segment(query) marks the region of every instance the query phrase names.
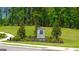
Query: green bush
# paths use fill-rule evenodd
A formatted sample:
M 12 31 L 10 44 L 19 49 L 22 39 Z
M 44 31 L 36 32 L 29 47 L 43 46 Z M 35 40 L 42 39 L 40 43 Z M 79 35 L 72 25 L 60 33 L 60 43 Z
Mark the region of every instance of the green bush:
M 48 42 L 52 42 L 52 39 L 49 38 L 45 41 Z
M 22 39 L 18 36 L 16 36 L 10 40 L 14 41 L 20 41 Z
M 5 38 L 6 36 L 6 34 L 0 34 L 0 38 Z
M 17 36 L 18 36 L 22 39 L 24 39 L 26 36 L 26 32 L 24 26 L 20 26 L 20 27 L 17 32 Z
M 60 38 L 57 40 L 53 40 L 53 43 L 64 43 L 62 39 Z
M 51 33 L 54 40 L 54 42 L 59 43 L 60 41 L 60 39 L 59 39 L 62 33 L 60 25 L 58 20 L 56 20 L 52 30 L 52 33 Z
M 45 36 L 46 42 L 52 42 L 52 37 Z

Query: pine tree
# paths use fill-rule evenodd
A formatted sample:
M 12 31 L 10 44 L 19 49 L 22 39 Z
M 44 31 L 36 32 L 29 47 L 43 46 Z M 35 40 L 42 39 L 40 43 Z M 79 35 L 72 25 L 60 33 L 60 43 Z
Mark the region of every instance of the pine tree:
M 59 37 L 61 36 L 62 32 L 61 31 L 61 27 L 59 25 L 59 21 L 57 19 L 54 24 L 52 32 L 52 37 L 53 35 L 54 41 L 55 43 L 59 43 L 60 41 Z
M 19 30 L 17 32 L 17 36 L 18 36 L 22 39 L 26 37 L 26 33 L 25 30 L 24 25 L 21 24 Z

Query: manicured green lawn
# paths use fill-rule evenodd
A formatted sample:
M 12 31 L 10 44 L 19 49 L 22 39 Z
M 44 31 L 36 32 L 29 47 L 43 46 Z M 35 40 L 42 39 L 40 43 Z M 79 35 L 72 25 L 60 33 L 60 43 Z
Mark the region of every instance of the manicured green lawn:
M 20 42 L 23 43 L 32 44 L 36 44 L 41 45 L 39 44 L 43 45 L 47 45 L 56 46 L 60 46 L 71 47 L 75 47 L 79 48 L 79 30 L 66 28 L 62 28 L 62 34 L 61 38 L 64 40 L 64 44 L 58 44 L 52 43 L 38 42 Z M 10 33 L 14 35 L 16 35 L 17 31 L 17 29 L 20 27 L 16 26 L 0 26 L 0 32 L 5 32 Z M 27 26 L 25 27 L 26 31 L 26 35 L 29 36 L 34 36 L 35 35 L 34 32 L 35 29 L 34 28 L 36 27 L 32 26 Z M 51 30 L 53 30 L 49 27 L 45 27 L 45 34 L 46 36 L 50 36 L 51 34 Z
M 16 35 L 17 31 L 19 27 L 20 26 L 0 26 L 0 32 L 6 32 L 11 34 Z M 26 35 L 29 36 L 33 36 L 34 34 L 34 26 L 27 26 L 25 27 L 26 31 Z

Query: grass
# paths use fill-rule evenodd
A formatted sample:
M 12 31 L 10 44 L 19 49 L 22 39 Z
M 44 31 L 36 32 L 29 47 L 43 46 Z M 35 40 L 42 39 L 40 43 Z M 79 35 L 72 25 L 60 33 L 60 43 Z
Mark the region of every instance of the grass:
M 62 34 L 61 38 L 63 39 L 64 43 L 65 44 L 58 44 L 52 43 L 38 42 L 28 42 L 30 41 L 20 42 L 22 43 L 31 44 L 42 45 L 55 46 L 59 46 L 70 47 L 74 47 L 79 48 L 79 30 L 66 28 L 62 28 Z M 17 31 L 19 27 L 17 26 L 0 26 L 0 32 L 5 32 L 10 33 L 14 35 L 16 35 Z M 35 27 L 33 26 L 25 26 L 26 31 L 26 35 L 29 36 L 34 36 L 35 34 L 34 33 Z M 45 29 L 45 35 L 47 36 L 51 36 L 51 34 L 52 28 L 50 27 L 44 27 Z
M 23 41 L 21 42 L 16 42 L 18 43 L 29 44 L 40 45 L 51 46 L 55 46 L 66 47 L 70 47 L 75 48 L 73 47 L 78 48 L 79 48 L 79 44 L 77 43 L 72 43 L 74 42 L 70 43 L 66 42 L 63 44 L 56 43 L 52 43 L 40 42 L 33 42 L 27 41 Z M 13 41 L 3 41 L 6 42 L 10 42 L 11 43 L 12 42 L 13 44 Z M 15 41 L 14 43 L 16 43 Z
M 0 26 L 0 32 L 6 32 L 11 34 L 16 35 L 17 31 L 19 27 L 20 26 Z M 34 34 L 34 26 L 26 26 L 25 28 L 27 32 L 26 31 L 26 35 L 29 36 L 33 36 Z M 27 30 L 28 30 L 29 31 L 27 31 Z
M 10 45 L 17 46 L 21 46 L 23 45 L 15 44 L 9 44 L 5 43 L 3 44 Z

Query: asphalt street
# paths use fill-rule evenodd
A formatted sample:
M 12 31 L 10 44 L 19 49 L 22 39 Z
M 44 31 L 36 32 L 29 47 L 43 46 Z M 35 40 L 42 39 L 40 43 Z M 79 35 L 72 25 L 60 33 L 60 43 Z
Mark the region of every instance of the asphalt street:
M 9 46 L 8 46 L 4 44 L 0 43 L 0 50 L 2 51 L 6 50 L 4 51 L 46 51 L 42 49 L 41 49 L 37 48 L 39 49 L 34 48 L 30 48 L 26 47 L 27 48 L 21 47 Z
M 59 50 L 50 50 L 42 48 L 34 48 L 30 47 L 32 48 L 28 47 L 22 47 L 10 46 L 0 43 L 0 51 L 61 51 Z

